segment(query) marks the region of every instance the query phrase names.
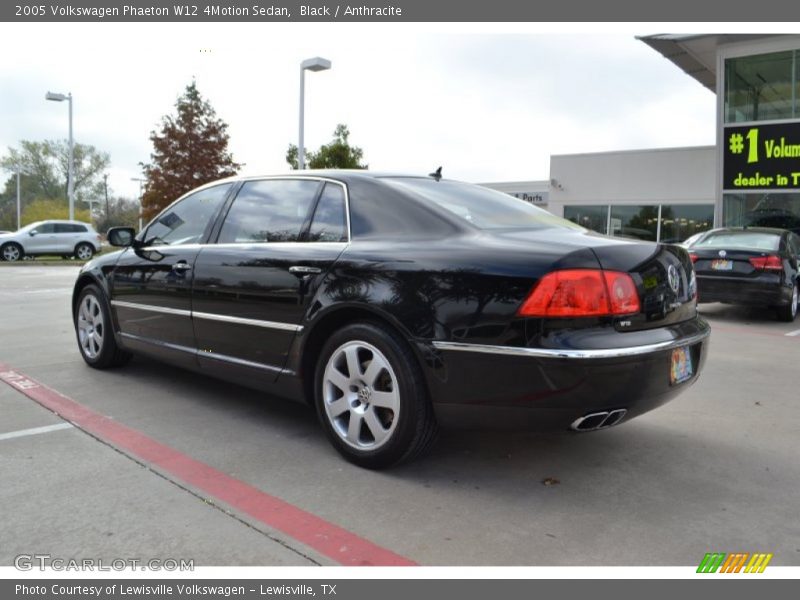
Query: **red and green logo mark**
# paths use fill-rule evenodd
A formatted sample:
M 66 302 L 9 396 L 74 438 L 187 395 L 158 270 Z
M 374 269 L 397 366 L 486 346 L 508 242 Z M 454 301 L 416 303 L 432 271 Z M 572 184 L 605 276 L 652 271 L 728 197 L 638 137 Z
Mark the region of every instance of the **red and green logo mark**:
M 763 573 L 773 556 L 773 553 L 733 553 L 729 554 L 723 553 L 707 553 L 697 568 L 697 573 Z

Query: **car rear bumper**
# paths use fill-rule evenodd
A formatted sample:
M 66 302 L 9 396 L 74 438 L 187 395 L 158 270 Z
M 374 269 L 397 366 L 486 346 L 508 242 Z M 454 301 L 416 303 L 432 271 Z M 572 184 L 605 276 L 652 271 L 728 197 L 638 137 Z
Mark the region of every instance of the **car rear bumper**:
M 703 303 L 718 302 L 754 306 L 772 306 L 788 304 L 791 300 L 792 288 L 784 285 L 778 275 L 770 275 L 768 280 L 756 279 L 710 277 L 697 276 L 698 288 L 698 302 Z
M 559 350 L 434 342 L 439 367 L 430 381 L 436 416 L 444 427 L 457 428 L 548 430 L 566 430 L 585 416 L 614 411 L 625 411 L 621 419 L 612 418 L 608 422 L 620 423 L 653 409 L 677 396 L 697 380 L 707 357 L 710 329 L 705 322 L 698 318 L 670 329 L 672 339 L 652 343 L 585 350 L 571 348 Z M 693 368 L 692 377 L 680 383 L 672 383 L 670 374 L 673 352 L 680 348 L 688 348 Z

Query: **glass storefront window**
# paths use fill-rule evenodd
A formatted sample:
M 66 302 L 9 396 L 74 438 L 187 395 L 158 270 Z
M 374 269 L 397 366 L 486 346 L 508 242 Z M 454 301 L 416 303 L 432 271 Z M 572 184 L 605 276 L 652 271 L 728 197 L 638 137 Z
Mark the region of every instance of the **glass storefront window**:
M 661 205 L 661 219 L 660 242 L 665 243 L 679 243 L 697 233 L 709 230 L 713 227 L 714 213 L 714 206 L 710 204 L 680 205 Z
M 725 123 L 732 123 L 795 118 L 800 117 L 800 92 L 798 79 L 800 51 L 789 51 L 726 59 L 725 64 Z
M 723 194 L 723 226 L 753 226 L 772 227 L 792 230 L 796 233 L 800 233 L 800 194 L 794 193 L 755 193 L 751 194 Z
M 565 219 L 569 220 L 583 227 L 603 234 L 607 234 L 608 210 L 608 205 L 578 205 L 574 206 L 565 206 L 563 214 Z
M 616 205 L 611 207 L 610 224 L 610 235 L 652 241 L 657 241 L 658 229 L 658 205 Z
M 573 205 L 564 207 L 564 218 L 598 233 L 606 234 L 610 215 L 611 235 L 667 243 L 680 243 L 695 234 L 709 230 L 713 227 L 714 215 L 714 204 L 669 204 L 661 205 L 661 219 L 659 227 L 658 215 L 659 205 Z

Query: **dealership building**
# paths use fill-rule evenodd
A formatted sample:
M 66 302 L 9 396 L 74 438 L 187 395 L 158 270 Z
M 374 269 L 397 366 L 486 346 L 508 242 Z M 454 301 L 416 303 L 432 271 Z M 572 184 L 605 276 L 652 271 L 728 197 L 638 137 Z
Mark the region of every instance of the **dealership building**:
M 800 35 L 658 35 L 639 38 L 717 95 L 716 146 L 626 151 L 552 156 L 548 181 L 502 182 L 485 185 L 533 202 L 558 215 L 602 233 L 673 243 L 715 226 L 763 226 L 787 228 L 800 232 Z

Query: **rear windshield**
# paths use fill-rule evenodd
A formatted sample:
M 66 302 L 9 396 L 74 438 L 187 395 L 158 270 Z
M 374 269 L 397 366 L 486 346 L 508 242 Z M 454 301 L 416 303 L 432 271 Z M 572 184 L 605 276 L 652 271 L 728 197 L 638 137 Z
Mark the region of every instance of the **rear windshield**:
M 758 250 L 773 251 L 778 251 L 780 242 L 780 236 L 772 233 L 742 231 L 740 232 L 721 232 L 708 234 L 705 238 L 694 244 L 693 248 Z
M 460 218 L 481 229 L 523 229 L 553 227 L 581 229 L 578 225 L 558 217 L 529 203 L 506 194 L 476 185 L 450 181 L 436 181 L 431 178 L 384 178 L 387 183 L 402 191 L 410 192 L 445 209 Z

